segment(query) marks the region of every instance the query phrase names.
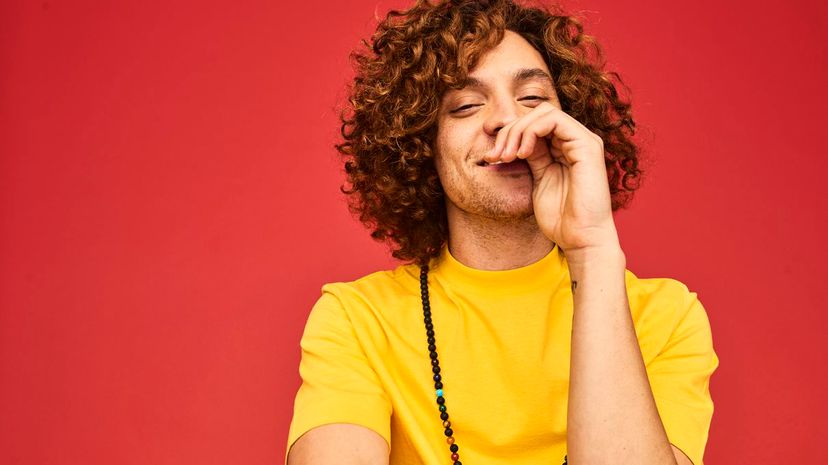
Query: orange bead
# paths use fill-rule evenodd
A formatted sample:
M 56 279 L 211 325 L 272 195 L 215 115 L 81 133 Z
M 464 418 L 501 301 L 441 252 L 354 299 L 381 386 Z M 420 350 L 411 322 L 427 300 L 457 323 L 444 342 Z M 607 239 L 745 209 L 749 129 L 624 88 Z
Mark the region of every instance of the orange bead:
M 454 440 L 453 436 L 451 436 L 447 438 L 447 442 L 449 445 L 454 444 L 455 440 Z

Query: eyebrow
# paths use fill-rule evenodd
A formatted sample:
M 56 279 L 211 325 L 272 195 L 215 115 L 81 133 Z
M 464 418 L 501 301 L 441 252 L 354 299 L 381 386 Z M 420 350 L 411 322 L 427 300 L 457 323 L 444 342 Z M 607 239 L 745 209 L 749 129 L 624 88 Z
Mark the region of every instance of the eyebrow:
M 523 68 L 516 71 L 513 76 L 513 80 L 515 83 L 519 83 L 531 80 L 538 80 L 543 81 L 552 87 L 554 87 L 554 82 L 551 76 L 540 68 Z M 479 88 L 486 88 L 487 84 L 483 81 L 477 78 L 469 76 L 463 81 L 462 81 L 460 89 L 470 88 L 474 89 Z

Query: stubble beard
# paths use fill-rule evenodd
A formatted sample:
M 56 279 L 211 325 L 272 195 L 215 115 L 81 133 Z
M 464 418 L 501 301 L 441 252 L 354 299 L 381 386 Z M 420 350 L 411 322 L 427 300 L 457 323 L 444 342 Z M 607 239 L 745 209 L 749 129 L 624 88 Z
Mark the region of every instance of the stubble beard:
M 442 175 L 440 180 L 445 195 L 446 208 L 458 210 L 464 216 L 477 218 L 484 220 L 507 223 L 519 223 L 534 222 L 534 215 L 532 199 L 532 186 L 521 186 L 519 193 L 517 188 L 511 188 L 496 185 L 495 178 L 500 175 L 495 173 L 476 172 L 470 173 L 461 168 L 454 167 L 443 173 L 446 179 Z M 438 175 L 440 170 L 438 163 Z
M 457 208 L 471 215 L 500 222 L 525 222 L 534 217 L 531 192 L 503 192 L 503 188 L 498 189 L 497 187 L 485 182 L 478 177 L 465 179 L 466 189 L 462 189 L 457 192 L 457 199 L 453 202 Z

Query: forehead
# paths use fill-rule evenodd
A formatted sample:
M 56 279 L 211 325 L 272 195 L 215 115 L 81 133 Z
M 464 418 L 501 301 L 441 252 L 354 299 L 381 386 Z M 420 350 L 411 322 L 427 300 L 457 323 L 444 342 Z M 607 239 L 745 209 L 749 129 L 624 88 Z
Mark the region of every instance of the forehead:
M 524 67 L 536 67 L 548 71 L 546 64 L 540 52 L 536 49 L 525 39 L 520 35 L 510 30 L 506 30 L 503 38 L 497 46 L 482 55 L 477 65 L 471 74 L 480 73 L 493 72 L 507 68 Z
M 502 41 L 495 47 L 482 55 L 476 67 L 471 70 L 466 80 L 460 83 L 463 89 L 477 89 L 491 87 L 497 82 L 508 81 L 517 84 L 532 81 L 554 87 L 554 82 L 545 61 L 539 51 L 517 33 L 507 30 Z
M 551 76 L 546 70 L 536 67 L 534 68 L 517 68 L 512 71 L 510 76 L 508 70 L 499 72 L 500 79 L 507 79 L 516 84 L 532 81 L 544 84 L 554 88 L 554 82 Z M 462 83 L 462 89 L 484 89 L 492 86 L 491 79 L 484 77 L 479 74 L 471 73 Z

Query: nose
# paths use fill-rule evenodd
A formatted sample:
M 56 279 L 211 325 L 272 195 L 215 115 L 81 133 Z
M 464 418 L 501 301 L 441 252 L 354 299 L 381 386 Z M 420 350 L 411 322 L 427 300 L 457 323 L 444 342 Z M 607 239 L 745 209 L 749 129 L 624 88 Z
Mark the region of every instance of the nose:
M 509 98 L 501 98 L 490 103 L 490 112 L 484 122 L 484 131 L 490 136 L 495 137 L 499 130 L 519 117 L 518 108 L 518 103 Z

